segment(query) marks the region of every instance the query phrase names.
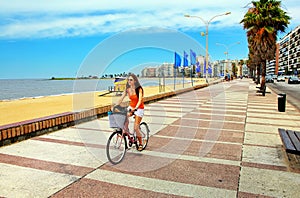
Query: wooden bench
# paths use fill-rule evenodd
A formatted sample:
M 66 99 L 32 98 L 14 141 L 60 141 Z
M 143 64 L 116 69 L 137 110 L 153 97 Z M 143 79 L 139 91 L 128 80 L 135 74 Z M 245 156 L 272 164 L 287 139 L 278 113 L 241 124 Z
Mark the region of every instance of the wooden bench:
M 287 130 L 280 128 L 278 129 L 279 133 L 279 134 L 283 143 L 283 145 L 287 153 L 296 154 L 296 155 L 300 155 L 300 132 L 297 131 Z

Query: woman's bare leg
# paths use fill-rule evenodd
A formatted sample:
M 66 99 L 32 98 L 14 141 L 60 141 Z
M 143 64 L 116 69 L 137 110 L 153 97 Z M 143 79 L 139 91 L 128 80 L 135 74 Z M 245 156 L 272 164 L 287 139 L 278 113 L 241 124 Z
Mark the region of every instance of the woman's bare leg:
M 135 116 L 134 130 L 135 130 L 137 136 L 138 142 L 139 140 L 139 145 L 140 145 L 144 144 L 142 142 L 142 138 L 140 130 L 140 126 L 139 128 L 142 118 L 143 117 Z
M 127 117 L 124 124 L 123 130 L 127 132 L 129 132 L 129 122 L 128 115 Z

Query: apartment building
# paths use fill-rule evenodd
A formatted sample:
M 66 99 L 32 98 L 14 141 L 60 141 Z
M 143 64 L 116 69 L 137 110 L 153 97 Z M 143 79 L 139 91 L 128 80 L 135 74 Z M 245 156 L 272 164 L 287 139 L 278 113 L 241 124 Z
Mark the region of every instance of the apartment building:
M 164 63 L 158 67 L 157 70 L 157 76 L 172 77 L 174 76 L 174 64 L 172 63 Z
M 276 60 L 270 60 L 272 61 L 267 61 L 266 74 L 267 75 L 272 75 L 276 74 L 275 70 L 276 72 Z
M 141 72 L 141 76 L 144 77 L 156 77 L 157 72 L 156 71 L 157 68 L 155 67 L 148 67 L 144 68 Z
M 292 74 L 296 74 L 294 75 L 300 74 L 300 26 L 297 26 L 295 29 L 290 32 L 279 41 L 279 47 L 278 68 L 278 74 L 287 74 L 291 75 Z

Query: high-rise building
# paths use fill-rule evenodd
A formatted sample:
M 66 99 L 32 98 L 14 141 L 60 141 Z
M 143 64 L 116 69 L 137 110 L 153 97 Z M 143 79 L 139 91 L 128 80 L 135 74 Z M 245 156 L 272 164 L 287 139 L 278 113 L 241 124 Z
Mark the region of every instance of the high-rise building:
M 275 69 L 276 71 L 276 60 L 270 60 L 272 61 L 267 61 L 266 74 L 267 75 L 272 75 L 276 74 Z
M 300 74 L 300 26 L 297 26 L 295 29 L 290 32 L 279 41 L 279 48 L 278 69 L 278 74 L 290 74 L 288 75 L 295 74 Z
M 156 69 L 158 68 L 154 67 L 148 67 L 144 68 L 141 72 L 142 77 L 156 77 Z
M 172 77 L 174 76 L 174 64 L 172 63 L 164 63 L 158 67 L 157 70 L 157 76 Z

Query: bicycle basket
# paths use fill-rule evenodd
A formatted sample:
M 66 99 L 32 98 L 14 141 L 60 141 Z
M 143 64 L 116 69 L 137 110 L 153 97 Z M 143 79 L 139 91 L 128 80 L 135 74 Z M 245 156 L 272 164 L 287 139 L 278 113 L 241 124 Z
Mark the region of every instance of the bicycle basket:
M 121 128 L 121 130 L 124 126 L 126 118 L 126 114 L 118 113 L 111 113 L 113 114 L 109 115 L 109 122 L 110 128 Z

